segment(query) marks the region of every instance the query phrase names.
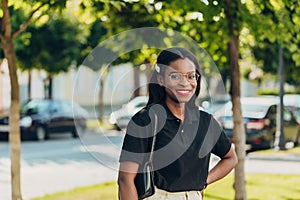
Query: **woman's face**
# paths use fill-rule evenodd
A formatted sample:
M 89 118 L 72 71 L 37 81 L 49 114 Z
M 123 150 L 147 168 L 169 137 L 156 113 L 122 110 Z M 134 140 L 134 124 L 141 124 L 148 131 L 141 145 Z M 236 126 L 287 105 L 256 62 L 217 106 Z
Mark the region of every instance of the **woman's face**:
M 169 101 L 171 103 L 187 103 L 191 98 L 194 94 L 196 89 L 198 76 L 196 73 L 196 68 L 193 62 L 186 58 L 184 59 L 179 59 L 170 63 L 166 68 L 165 71 L 164 75 L 158 77 L 158 79 L 159 83 L 165 87 L 166 93 L 166 101 Z

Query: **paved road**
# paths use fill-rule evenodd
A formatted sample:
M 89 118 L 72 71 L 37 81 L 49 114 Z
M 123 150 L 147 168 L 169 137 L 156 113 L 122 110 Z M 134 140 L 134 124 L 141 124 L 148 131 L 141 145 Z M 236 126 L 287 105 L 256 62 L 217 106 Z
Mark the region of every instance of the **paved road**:
M 80 186 L 90 185 L 107 181 L 116 180 L 118 163 L 117 161 L 123 137 L 120 133 L 100 134 L 93 134 L 89 133 L 80 139 L 71 139 L 68 137 L 59 137 L 43 142 L 22 142 L 21 179 L 21 187 L 24 200 L 33 197 L 42 196 L 47 193 L 53 193 L 59 191 L 68 190 Z M 299 161 L 273 160 L 266 160 L 251 157 L 253 158 L 246 158 L 246 165 L 245 167 L 246 173 L 254 172 L 273 173 L 285 173 L 300 174 Z M 0 200 L 10 200 L 11 189 L 10 184 L 10 171 L 9 148 L 7 142 L 0 142 Z M 212 163 L 216 162 L 214 158 Z

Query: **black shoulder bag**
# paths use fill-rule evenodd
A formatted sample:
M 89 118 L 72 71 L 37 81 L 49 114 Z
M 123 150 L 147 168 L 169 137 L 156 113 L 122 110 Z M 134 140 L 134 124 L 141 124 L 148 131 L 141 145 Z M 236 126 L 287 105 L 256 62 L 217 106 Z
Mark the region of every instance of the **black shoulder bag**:
M 153 157 L 153 153 L 155 144 L 157 128 L 157 116 L 158 115 L 154 114 L 154 133 L 152 142 L 151 149 L 148 161 L 145 162 L 144 165 L 140 165 L 140 170 L 138 170 L 142 172 L 136 174 L 135 181 L 134 179 L 135 184 L 138 194 L 138 200 L 143 199 L 153 195 L 155 193 L 153 177 L 154 176 L 153 169 L 153 162 L 152 164 Z

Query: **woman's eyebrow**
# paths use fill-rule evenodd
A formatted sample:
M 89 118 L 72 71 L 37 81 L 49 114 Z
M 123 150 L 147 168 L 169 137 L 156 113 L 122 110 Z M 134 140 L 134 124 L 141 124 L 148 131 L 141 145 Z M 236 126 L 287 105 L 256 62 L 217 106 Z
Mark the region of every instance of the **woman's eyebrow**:
M 195 73 L 197 71 L 189 71 L 185 73 L 180 72 L 175 70 L 176 71 L 171 71 L 168 73 L 179 73 L 183 74 L 190 73 Z

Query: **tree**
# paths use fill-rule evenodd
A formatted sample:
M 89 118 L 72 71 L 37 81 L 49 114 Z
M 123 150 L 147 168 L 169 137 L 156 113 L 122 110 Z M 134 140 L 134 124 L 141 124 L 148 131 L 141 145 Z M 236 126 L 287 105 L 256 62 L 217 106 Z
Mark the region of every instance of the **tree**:
M 39 68 L 45 70 L 48 74 L 48 79 L 49 83 L 48 88 L 48 98 L 52 98 L 52 77 L 57 74 L 61 72 L 67 72 L 71 65 L 74 64 L 76 67 L 76 61 L 80 54 L 80 50 L 81 42 L 83 42 L 80 37 L 80 30 L 78 24 L 65 17 L 61 16 L 57 16 L 57 13 L 53 13 L 51 18 L 48 23 L 38 28 L 36 33 L 32 34 L 32 47 L 38 44 L 39 52 L 36 58 L 39 65 Z
M 226 51 L 226 36 L 220 31 L 215 34 L 211 34 L 211 32 L 216 32 L 216 30 L 223 30 L 219 28 L 225 25 L 218 23 L 213 18 L 213 14 L 218 15 L 221 9 L 220 4 L 217 5 L 210 9 L 200 1 L 183 1 L 168 1 L 160 2 L 138 1 L 140 2 L 133 3 L 127 2 L 122 10 L 112 9 L 107 12 L 107 20 L 103 23 L 107 28 L 110 35 L 116 34 L 124 30 L 142 27 L 158 27 L 164 30 L 174 30 L 180 32 L 184 35 L 188 35 L 196 41 L 199 42 L 201 47 L 204 46 L 210 53 L 214 51 L 214 61 L 218 63 L 219 70 L 220 68 L 225 82 L 228 75 L 228 67 L 226 68 L 227 59 L 225 55 Z M 152 56 L 158 53 L 158 50 L 150 49 L 146 46 L 140 51 L 136 51 L 121 55 L 121 59 L 118 59 L 118 62 L 128 62 L 129 60 L 136 66 L 143 64 L 153 63 Z M 158 40 L 159 43 L 171 45 L 180 45 L 180 41 L 172 41 L 168 36 L 162 40 Z M 209 66 L 204 65 L 206 77 L 213 76 L 214 74 Z M 205 20 L 200 17 L 202 13 L 198 11 L 199 9 L 209 15 L 205 15 Z M 223 43 L 225 45 L 216 45 Z M 114 25 L 118 23 L 118 27 Z
M 99 43 L 104 37 L 107 33 L 106 29 L 103 25 L 103 21 L 100 19 L 95 19 L 95 20 L 91 25 L 89 29 L 90 31 L 88 34 L 87 38 L 85 43 L 81 44 L 80 51 L 81 49 L 81 53 L 77 60 L 77 63 L 81 64 L 84 60 L 89 54 Z M 104 110 L 103 100 L 104 96 L 104 89 L 105 83 L 106 73 L 102 71 L 101 76 L 99 82 L 100 86 L 99 99 L 99 109 L 98 107 L 99 113 L 99 120 L 101 121 L 103 120 Z
M 13 1 L 10 5 L 7 0 L 2 0 L 1 8 L 3 13 L 0 20 L 1 30 L 0 38 L 5 58 L 7 59 L 9 70 L 10 79 L 11 87 L 11 101 L 9 121 L 10 130 L 9 135 L 9 139 L 11 158 L 11 175 L 12 197 L 13 200 L 22 199 L 21 189 L 20 182 L 20 135 L 19 120 L 20 116 L 19 111 L 20 111 L 19 102 L 19 89 L 17 71 L 17 60 L 14 43 L 14 39 L 22 32 L 26 29 L 35 14 L 39 11 L 43 11 L 42 9 L 62 7 L 65 6 L 66 0 L 56 2 L 52 1 L 50 2 L 42 0 L 40 1 L 31 2 L 27 4 L 21 1 Z M 21 7 L 25 7 L 30 10 L 25 21 L 24 20 L 16 30 L 12 29 L 11 15 L 10 11 Z
M 20 64 L 21 68 L 29 71 L 34 68 L 44 70 L 48 73 L 49 88 L 48 91 L 48 98 L 52 98 L 52 89 L 51 85 L 52 81 L 52 76 L 57 74 L 61 72 L 67 72 L 71 65 L 77 61 L 75 60 L 79 57 L 80 51 L 80 47 L 83 39 L 81 39 L 79 27 L 75 22 L 64 16 L 63 16 L 59 13 L 52 12 L 52 18 L 42 25 L 38 26 L 29 26 L 26 32 L 23 33 L 28 41 L 28 42 L 23 45 L 23 48 L 17 48 L 17 55 L 19 59 Z M 60 14 L 60 18 L 55 16 Z
M 109 10 L 106 12 L 107 20 L 103 23 L 108 31 L 108 35 L 112 36 L 126 30 L 145 27 L 156 27 L 159 25 L 156 16 L 159 10 L 155 8 L 154 2 L 150 3 L 151 2 L 143 0 L 138 2 L 125 2 L 121 9 L 114 8 Z M 150 47 L 146 44 L 140 49 L 120 55 L 120 56 L 113 64 L 127 63 L 129 62 L 133 64 L 134 68 L 134 89 L 133 97 L 140 95 L 139 85 L 140 70 L 141 65 L 147 66 L 145 71 L 147 75 L 150 70 L 154 59 L 151 59 L 151 55 L 156 55 L 158 52 L 158 50 Z M 129 43 L 123 46 L 125 48 L 130 45 L 132 46 L 134 45 L 138 46 L 141 41 L 136 41 L 135 44 Z M 159 42 L 164 43 L 157 38 Z M 150 75 L 146 77 L 150 79 Z M 113 25 L 118 23 L 118 26 Z M 140 38 L 143 40 L 146 38 Z
M 264 72 L 277 75 L 278 63 L 278 59 L 273 59 L 278 57 L 279 46 L 281 45 L 283 49 L 283 57 L 285 65 L 285 80 L 286 82 L 295 86 L 299 86 L 300 80 L 299 78 L 300 70 L 294 70 L 300 67 L 299 56 L 300 52 L 298 47 L 300 43 L 298 27 L 300 6 L 297 1 L 261 1 L 257 0 L 252 2 L 252 4 L 248 4 L 248 7 L 252 7 L 252 15 L 248 18 L 248 22 L 253 26 L 249 26 L 251 33 L 255 38 L 255 46 L 252 46 L 254 55 Z
M 234 138 L 237 156 L 238 158 L 238 163 L 235 169 L 235 179 L 234 183 L 235 193 L 235 200 L 243 200 L 247 199 L 246 195 L 245 180 L 244 164 L 245 160 L 245 132 L 243 119 L 242 114 L 242 109 L 240 99 L 241 96 L 240 91 L 240 80 L 239 57 L 239 35 L 241 28 L 242 21 L 241 16 L 239 12 L 242 8 L 241 2 L 238 1 L 226 0 L 224 4 L 225 13 L 228 27 L 228 34 L 229 38 L 228 47 L 228 54 L 230 70 L 230 92 L 232 104 L 232 109 L 234 125 L 233 131 L 234 133 Z
M 157 18 L 160 27 L 163 27 L 167 29 L 173 29 L 187 35 L 197 42 L 198 42 L 200 47 L 204 49 L 209 53 L 216 64 L 222 77 L 224 84 L 229 77 L 229 71 L 227 54 L 226 50 L 228 39 L 226 32 L 227 29 L 224 17 L 224 7 L 221 1 L 199 1 L 195 0 L 191 1 L 184 1 L 176 0 L 174 1 L 164 1 L 162 4 L 162 8 L 158 11 Z M 205 71 L 208 79 L 214 76 L 216 72 L 212 70 L 209 66 L 203 66 L 203 71 Z
M 283 97 L 284 93 L 283 88 L 284 81 L 298 86 L 299 80 L 299 70 L 296 69 L 300 67 L 300 52 L 299 48 L 300 41 L 298 24 L 300 20 L 299 16 L 300 6 L 298 1 L 287 1 L 283 0 L 275 1 L 263 1 L 257 0 L 252 2 L 251 6 L 253 7 L 252 12 L 253 19 L 260 23 L 251 23 L 255 26 L 251 26 L 252 34 L 255 36 L 258 46 L 253 48 L 257 59 L 261 60 L 263 64 L 262 68 L 266 71 L 270 72 L 273 74 L 278 72 L 279 91 L 278 91 L 280 102 L 277 111 L 277 131 L 275 135 L 275 150 L 285 150 L 283 126 Z M 273 59 L 278 57 L 280 59 Z M 283 70 L 283 63 L 285 68 Z M 259 15 L 259 18 L 255 17 Z
M 18 55 L 18 51 L 21 51 L 25 53 L 29 51 L 26 51 L 26 44 L 28 44 L 29 38 L 28 39 L 28 34 L 22 34 L 25 32 L 23 31 L 20 35 L 19 37 L 15 38 L 14 42 L 17 56 L 19 58 L 17 61 L 18 67 L 19 65 L 21 69 L 22 70 L 26 70 L 27 67 L 29 71 L 28 76 L 29 74 L 29 80 L 31 79 L 30 75 L 31 75 L 30 71 L 32 66 L 34 66 L 30 64 L 35 60 L 33 59 L 28 59 L 28 56 L 27 56 L 23 59 L 26 60 L 28 64 L 29 65 L 24 68 L 21 66 L 23 66 L 23 62 L 20 66 L 20 57 Z M 17 30 L 19 26 L 22 22 L 26 20 L 27 16 L 26 15 L 25 10 L 21 9 L 10 9 L 12 28 L 13 30 Z M 30 90 L 31 84 L 28 84 L 28 95 L 29 99 L 31 97 Z
M 130 28 L 138 28 L 135 25 L 139 24 L 139 26 L 146 22 L 151 25 L 153 16 L 149 15 L 144 4 L 147 1 L 133 2 L 109 2 L 112 4 L 104 4 L 99 1 L 93 1 L 92 7 L 87 1 L 80 4 L 84 11 L 89 10 L 91 19 L 93 22 L 91 27 L 90 36 L 88 37 L 87 44 L 82 47 L 84 53 L 80 56 L 84 59 L 93 48 L 96 53 L 97 51 L 97 46 L 102 40 L 109 39 L 117 34 Z M 121 63 L 132 62 L 134 66 L 138 66 L 144 63 L 148 64 L 150 54 L 144 47 L 144 51 L 142 54 L 140 50 L 134 51 L 120 55 L 114 60 L 99 60 L 99 62 L 91 63 L 85 59 L 84 65 L 87 65 L 94 70 L 98 70 L 101 68 L 99 86 L 100 90 L 99 95 L 99 120 L 102 120 L 103 112 L 103 90 L 106 76 L 109 70 L 113 65 L 117 65 Z M 120 40 L 115 43 L 113 41 L 109 42 L 111 46 L 107 48 L 108 54 L 115 52 L 121 52 L 120 48 L 124 48 L 124 53 L 126 48 L 129 45 L 141 44 L 135 40 L 137 39 L 132 36 L 126 40 L 122 40 L 122 44 L 118 43 Z M 135 76 L 136 83 L 138 86 L 138 76 Z M 152 52 L 156 50 L 149 50 Z M 90 58 L 93 56 L 87 56 Z M 133 44 L 132 41 L 135 41 Z

